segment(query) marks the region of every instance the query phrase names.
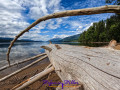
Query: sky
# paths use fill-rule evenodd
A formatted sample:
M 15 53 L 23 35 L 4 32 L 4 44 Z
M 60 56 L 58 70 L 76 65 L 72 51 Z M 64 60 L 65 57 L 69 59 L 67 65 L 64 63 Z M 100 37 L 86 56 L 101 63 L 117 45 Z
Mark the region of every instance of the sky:
M 109 5 L 105 3 L 105 0 L 0 0 L 0 37 L 13 38 L 19 33 L 26 28 L 36 20 L 43 16 L 57 12 L 68 10 L 81 9 L 86 8 L 99 7 L 97 6 Z M 29 32 L 25 33 L 24 35 L 19 38 L 22 39 L 26 39 L 35 40 L 40 41 L 38 40 L 46 41 L 53 38 L 64 38 L 73 35 L 79 34 L 88 29 L 94 22 L 98 22 L 98 21 L 107 19 L 108 18 L 112 15 L 114 15 L 110 13 L 106 13 L 106 14 L 85 15 L 80 16 L 62 17 L 64 18 L 51 19 L 40 23 L 36 26 L 32 28 Z

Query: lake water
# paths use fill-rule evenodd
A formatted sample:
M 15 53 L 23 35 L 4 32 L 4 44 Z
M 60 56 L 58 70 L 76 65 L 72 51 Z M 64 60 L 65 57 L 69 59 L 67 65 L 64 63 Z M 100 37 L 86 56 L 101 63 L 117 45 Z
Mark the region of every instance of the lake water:
M 30 57 L 40 54 L 45 52 L 44 49 L 40 48 L 40 46 L 46 45 L 50 43 L 48 42 L 16 42 L 12 48 L 11 51 L 10 55 L 10 59 L 11 63 L 13 63 L 17 62 L 21 60 L 23 60 Z M 8 63 L 6 60 L 6 55 L 7 49 L 9 45 L 9 43 L 7 42 L 3 43 L 0 43 L 0 67 L 7 65 Z M 64 42 L 66 43 L 55 42 L 58 44 L 65 44 L 76 45 L 80 45 L 95 46 L 100 46 L 105 44 L 89 44 L 75 43 L 77 42 L 72 43 Z
M 49 44 L 47 43 L 49 42 L 16 42 L 12 48 L 11 51 L 10 55 L 10 59 L 11 63 L 18 62 L 19 60 L 23 60 L 30 57 L 40 54 L 44 52 L 44 49 L 40 48 L 40 46 L 45 45 Z M 9 43 L 7 42 L 5 43 L 0 43 L 0 67 L 5 66 L 3 65 L 7 65 L 6 56 L 7 49 L 9 45 Z

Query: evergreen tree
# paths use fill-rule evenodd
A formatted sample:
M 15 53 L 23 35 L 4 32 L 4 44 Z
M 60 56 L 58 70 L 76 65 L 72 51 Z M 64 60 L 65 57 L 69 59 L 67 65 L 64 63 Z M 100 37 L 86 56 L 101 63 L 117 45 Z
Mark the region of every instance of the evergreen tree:
M 116 41 L 120 42 L 120 27 L 119 29 L 120 25 L 120 16 L 118 15 L 113 15 L 115 16 L 111 16 L 109 19 L 102 21 L 104 20 L 97 22 L 99 23 L 93 23 L 93 25 L 89 27 L 87 31 L 85 31 L 82 33 L 81 34 L 79 38 L 79 41 L 82 42 L 107 42 L 113 39 L 118 40 Z

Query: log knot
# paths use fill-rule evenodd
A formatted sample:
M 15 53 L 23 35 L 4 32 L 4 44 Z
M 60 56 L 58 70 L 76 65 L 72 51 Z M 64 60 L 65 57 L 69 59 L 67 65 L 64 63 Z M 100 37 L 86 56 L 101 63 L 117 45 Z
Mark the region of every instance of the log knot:
M 55 46 L 57 49 L 61 49 L 61 47 L 57 44 L 55 44 Z
M 117 41 L 113 39 L 112 39 L 109 44 L 108 46 L 109 48 L 113 48 L 114 49 L 117 44 Z
M 49 47 L 45 46 L 41 46 L 41 48 L 48 50 L 50 52 L 53 50 Z

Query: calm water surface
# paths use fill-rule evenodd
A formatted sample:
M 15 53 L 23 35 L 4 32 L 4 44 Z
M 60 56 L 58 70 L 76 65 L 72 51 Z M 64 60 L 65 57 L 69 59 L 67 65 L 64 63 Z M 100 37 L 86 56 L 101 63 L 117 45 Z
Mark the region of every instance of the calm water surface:
M 40 46 L 45 45 L 49 44 L 47 43 L 49 42 L 16 42 L 12 48 L 11 51 L 10 55 L 10 59 L 11 63 L 18 62 L 20 60 L 22 60 L 36 55 L 40 54 L 44 52 L 44 49 L 40 48 Z M 7 42 L 3 43 L 0 43 L 0 67 L 5 66 L 3 65 L 7 65 L 6 56 L 7 49 L 9 45 L 9 43 Z
M 11 51 L 10 55 L 10 59 L 11 63 L 19 62 L 17 61 L 23 60 L 30 57 L 40 54 L 45 52 L 44 49 L 40 48 L 40 46 L 49 44 L 49 42 L 16 42 L 12 48 Z M 0 43 L 0 67 L 7 65 L 6 56 L 7 49 L 9 45 L 9 43 L 7 42 L 3 43 Z M 66 44 L 75 45 L 79 45 L 94 46 L 102 46 L 106 44 L 84 44 L 75 42 L 71 43 L 66 42 L 64 43 L 56 42 L 54 43 L 61 44 Z

